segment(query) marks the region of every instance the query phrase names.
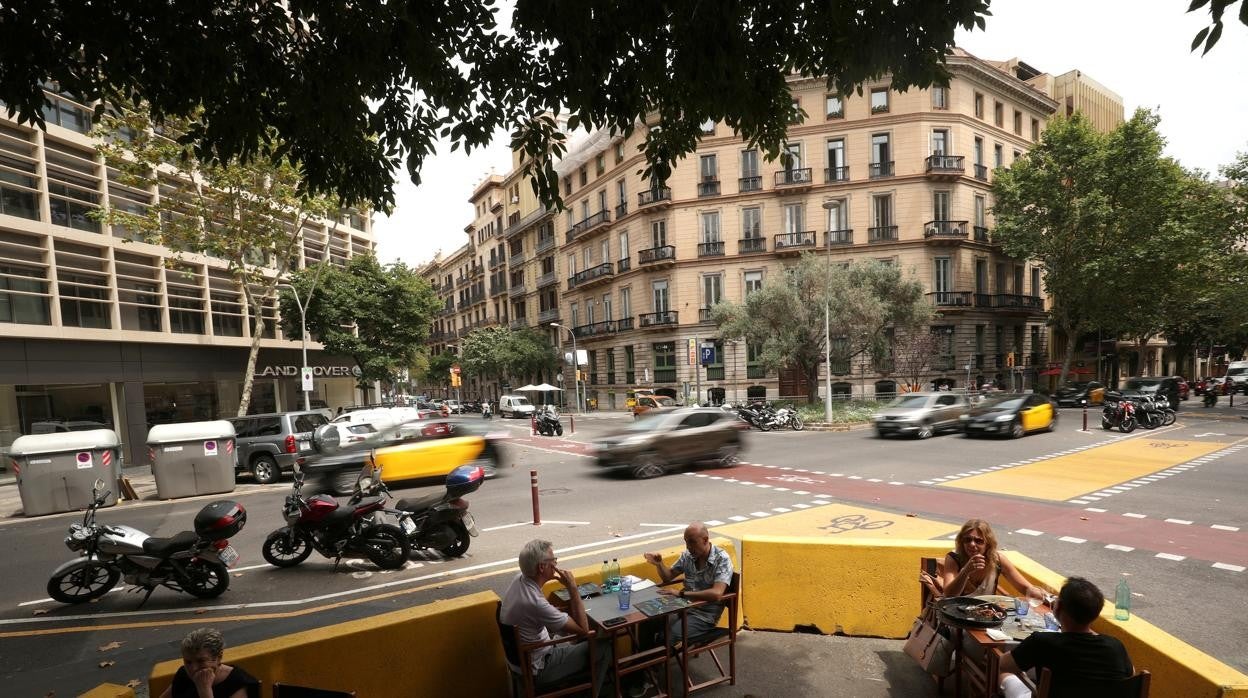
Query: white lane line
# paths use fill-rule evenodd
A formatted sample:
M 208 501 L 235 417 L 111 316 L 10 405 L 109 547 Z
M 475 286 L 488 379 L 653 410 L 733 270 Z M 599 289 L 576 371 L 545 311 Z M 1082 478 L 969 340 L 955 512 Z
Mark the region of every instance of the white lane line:
M 866 481 L 869 482 L 873 483 L 877 483 L 884 482 L 880 479 L 876 478 L 871 478 Z
M 1122 516 L 1132 518 L 1142 519 L 1148 517 L 1144 514 L 1134 513 L 1123 513 Z
M 1107 549 L 1119 551 L 1124 552 L 1132 552 L 1135 548 L 1129 546 L 1125 546 L 1116 544 L 1109 544 L 1104 546 Z
M 715 480 L 721 480 L 724 478 L 721 476 L 710 476 L 710 479 Z
M 791 511 L 791 509 L 783 507 L 775 507 L 772 511 L 779 513 L 787 513 Z
M 1212 564 L 1213 568 L 1221 569 L 1236 572 L 1241 572 L 1245 571 L 1245 566 L 1218 562 Z
M 750 517 L 736 515 L 729 517 L 731 521 L 738 522 L 746 521 Z
M 1187 558 L 1181 555 L 1177 555 L 1168 553 L 1158 553 L 1154 556 L 1157 558 L 1169 560 L 1174 561 L 1181 561 Z
M 707 526 L 717 526 L 724 525 L 724 521 L 714 520 L 710 520 L 703 523 Z
M 796 495 L 809 495 L 810 493 L 809 491 L 799 490 L 795 490 L 793 493 Z
M 1092 507 L 1088 507 L 1084 509 L 1089 512 L 1100 513 L 1106 513 L 1107 510 L 1099 508 Z
M 1183 525 L 1190 525 L 1193 523 L 1192 521 L 1173 518 L 1166 518 L 1165 522 Z
M 887 484 L 894 486 L 901 486 L 905 484 L 905 483 L 898 481 L 891 481 Z
M 683 524 L 669 523 L 640 523 L 639 526 L 644 527 L 659 527 L 666 528 L 683 526 Z M 703 524 L 709 526 L 722 524 L 722 522 L 714 521 L 708 521 Z
M 920 484 L 926 485 L 930 485 L 934 484 L 934 482 L 930 480 L 922 480 L 924 481 L 920 481 Z
M 760 518 L 770 516 L 771 514 L 770 512 L 759 511 L 753 512 L 749 515 L 751 516 Z
M 778 492 L 786 492 L 791 490 L 789 488 L 779 487 L 775 487 L 774 490 Z
M 847 479 L 856 480 L 860 480 L 864 479 L 860 476 L 852 475 L 847 477 L 849 478 Z
M 1023 535 L 1034 536 L 1038 536 L 1043 535 L 1043 532 L 1024 528 L 1015 530 L 1015 532 Z
M 1068 536 L 1063 536 L 1059 538 L 1060 541 L 1078 544 L 1086 543 L 1086 539 Z
M 526 522 L 519 522 L 484 528 L 480 529 L 484 532 L 489 532 L 527 525 L 532 525 L 531 521 Z
M 1214 524 L 1210 526 L 1212 529 L 1235 532 L 1241 530 L 1237 527 L 1218 524 Z
M 758 483 L 754 485 L 760 488 L 772 488 L 772 485 L 763 483 Z
M 800 509 L 805 509 L 810 508 L 810 505 L 803 503 L 798 503 L 793 505 L 792 504 L 793 508 Z

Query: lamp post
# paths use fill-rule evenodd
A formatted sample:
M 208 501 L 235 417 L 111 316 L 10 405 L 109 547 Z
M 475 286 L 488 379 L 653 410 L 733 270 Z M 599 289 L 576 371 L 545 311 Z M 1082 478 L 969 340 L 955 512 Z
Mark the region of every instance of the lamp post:
M 568 331 L 572 340 L 574 375 L 574 398 L 576 402 L 577 412 L 582 413 L 581 387 L 579 377 L 579 357 L 577 353 L 575 333 L 569 328 L 558 323 L 551 323 L 551 326 Z
M 308 369 L 307 348 L 306 314 L 305 305 L 298 292 L 292 285 L 284 283 L 276 285 L 280 288 L 285 288 L 289 290 L 296 302 L 300 315 L 302 361 L 301 366 L 301 381 L 303 370 Z M 304 411 L 310 411 L 310 398 L 309 391 L 301 385 L 303 396 L 303 407 Z M 309 291 L 309 302 L 311 295 L 311 291 Z
M 824 252 L 827 274 L 824 281 L 825 309 L 825 423 L 831 423 L 832 417 L 831 370 L 830 357 L 830 300 L 827 294 L 827 287 L 831 270 L 830 253 L 826 231 L 825 234 L 825 248 Z M 839 202 L 833 201 L 826 201 L 823 205 L 824 209 L 828 211 L 829 221 L 828 230 L 832 229 L 831 222 L 831 217 L 833 210 L 839 208 Z M 863 397 L 865 401 L 865 365 L 863 371 L 864 376 L 862 388 L 863 392 Z

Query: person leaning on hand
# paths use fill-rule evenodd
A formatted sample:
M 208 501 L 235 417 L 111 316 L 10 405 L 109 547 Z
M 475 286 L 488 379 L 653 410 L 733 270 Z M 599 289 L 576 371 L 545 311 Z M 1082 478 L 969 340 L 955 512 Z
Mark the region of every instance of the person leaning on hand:
M 683 586 L 678 590 L 660 588 L 658 594 L 673 595 L 693 601 L 708 602 L 690 609 L 687 614 L 688 635 L 695 638 L 712 630 L 716 625 L 723 610 L 722 597 L 726 592 L 733 573 L 732 561 L 726 552 L 710 543 L 708 530 L 702 522 L 693 522 L 685 529 L 684 536 L 686 549 L 670 568 L 665 565 L 659 553 L 645 553 L 645 559 L 656 567 L 664 585 L 668 584 L 683 575 Z M 681 639 L 682 628 L 679 614 L 672 614 L 669 618 L 669 636 L 673 644 Z
M 160 698 L 257 698 L 259 694 L 259 682 L 242 669 L 222 663 L 224 643 L 221 633 L 212 628 L 200 628 L 189 633 L 181 642 L 183 666 L 178 668 L 170 685 L 160 694 Z
M 969 519 L 962 527 L 956 539 L 955 550 L 949 553 L 944 560 L 939 588 L 945 597 L 989 595 L 998 594 L 999 577 L 1004 576 L 1024 596 L 1034 593 L 1041 594 L 1043 590 L 1033 587 L 1013 565 L 1010 561 L 998 552 L 996 538 L 989 523 L 980 519 Z

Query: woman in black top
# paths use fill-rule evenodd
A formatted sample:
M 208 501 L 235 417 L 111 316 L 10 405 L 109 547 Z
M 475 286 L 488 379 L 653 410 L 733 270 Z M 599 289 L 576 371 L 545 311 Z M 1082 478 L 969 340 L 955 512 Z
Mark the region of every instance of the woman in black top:
M 200 628 L 189 633 L 180 644 L 184 665 L 177 670 L 170 686 L 161 694 L 160 698 L 259 698 L 259 682 L 242 669 L 222 663 L 224 644 L 222 635 L 213 628 Z

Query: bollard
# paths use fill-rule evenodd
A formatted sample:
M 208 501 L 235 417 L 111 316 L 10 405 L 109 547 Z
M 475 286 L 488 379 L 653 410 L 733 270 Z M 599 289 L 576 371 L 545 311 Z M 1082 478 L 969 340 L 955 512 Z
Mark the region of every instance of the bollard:
M 1232 387 L 1229 394 L 1229 406 L 1234 408 L 1234 399 L 1235 391 L 1233 387 Z
M 570 425 L 570 434 L 575 434 L 575 424 L 574 415 L 569 415 Z
M 535 418 L 535 414 L 531 414 L 531 436 L 535 436 L 536 434 Z
M 1086 403 L 1083 407 L 1082 422 L 1082 431 L 1087 432 L 1088 430 L 1088 412 Z
M 538 526 L 541 524 L 540 517 L 539 498 L 539 494 L 537 474 L 537 470 L 530 470 L 531 484 L 531 491 L 533 515 L 533 525 Z

